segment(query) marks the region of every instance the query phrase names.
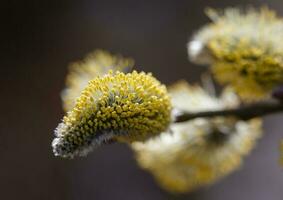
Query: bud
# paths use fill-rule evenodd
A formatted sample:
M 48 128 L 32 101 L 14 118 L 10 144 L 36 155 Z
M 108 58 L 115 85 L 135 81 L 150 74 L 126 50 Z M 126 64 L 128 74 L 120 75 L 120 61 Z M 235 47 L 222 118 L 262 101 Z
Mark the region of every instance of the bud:
M 283 85 L 279 85 L 281 86 L 275 88 L 272 92 L 272 97 L 281 101 L 283 101 Z

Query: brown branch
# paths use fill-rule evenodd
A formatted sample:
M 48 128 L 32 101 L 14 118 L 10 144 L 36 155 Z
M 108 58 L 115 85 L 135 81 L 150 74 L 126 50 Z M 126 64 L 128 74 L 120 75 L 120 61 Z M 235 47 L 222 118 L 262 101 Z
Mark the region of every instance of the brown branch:
M 266 115 L 283 111 L 283 103 L 278 101 L 267 101 L 263 102 L 245 105 L 237 108 L 220 110 L 210 111 L 205 111 L 192 113 L 188 112 L 180 112 L 175 118 L 175 123 L 183 122 L 197 118 L 204 118 L 221 116 L 223 117 L 230 116 L 234 116 L 242 120 L 248 120 L 253 118 L 262 116 Z

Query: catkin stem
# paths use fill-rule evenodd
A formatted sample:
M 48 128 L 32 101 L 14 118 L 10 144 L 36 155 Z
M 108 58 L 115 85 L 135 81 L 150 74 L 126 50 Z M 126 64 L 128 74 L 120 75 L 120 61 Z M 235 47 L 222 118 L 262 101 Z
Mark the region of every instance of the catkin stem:
M 238 118 L 242 120 L 248 120 L 257 117 L 259 117 L 283 111 L 283 102 L 275 101 L 264 101 L 266 102 L 261 102 L 252 104 L 244 105 L 237 108 L 220 110 L 205 111 L 192 113 L 192 112 L 181 112 L 175 116 L 175 123 L 183 122 L 191 120 L 198 118 L 205 118 L 223 116 L 221 117 L 233 116 Z

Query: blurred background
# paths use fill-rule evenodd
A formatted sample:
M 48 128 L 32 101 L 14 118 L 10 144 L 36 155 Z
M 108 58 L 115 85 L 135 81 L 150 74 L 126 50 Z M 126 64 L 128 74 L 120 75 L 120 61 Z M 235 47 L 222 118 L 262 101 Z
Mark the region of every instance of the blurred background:
M 187 58 L 186 43 L 193 32 L 209 20 L 203 13 L 205 7 L 223 8 L 228 6 L 267 5 L 283 16 L 283 0 L 209 0 L 147 1 L 86 0 L 38 1 L 33 0 L 17 1 L 1 1 L 2 19 L 1 44 L 2 48 L 0 74 L 1 103 L 0 130 L 0 189 L 1 199 L 82 200 L 112 200 L 116 199 L 129 200 L 162 200 L 174 198 L 157 186 L 151 175 L 140 169 L 135 162 L 132 151 L 124 144 L 116 144 L 102 147 L 91 153 L 88 157 L 69 160 L 54 157 L 51 147 L 54 129 L 64 115 L 61 104 L 60 93 L 63 88 L 68 64 L 83 57 L 89 52 L 97 48 L 107 49 L 114 53 L 119 53 L 136 59 L 136 69 L 151 72 L 163 83 L 169 84 L 179 79 L 186 79 L 193 83 L 199 81 L 199 76 L 205 69 L 189 62 Z M 283 136 L 283 115 L 278 115 L 266 117 L 264 125 L 265 133 L 251 155 L 247 157 L 242 168 L 211 187 L 207 187 L 181 197 L 182 199 L 197 200 L 283 200 L 283 170 L 278 164 L 278 142 Z

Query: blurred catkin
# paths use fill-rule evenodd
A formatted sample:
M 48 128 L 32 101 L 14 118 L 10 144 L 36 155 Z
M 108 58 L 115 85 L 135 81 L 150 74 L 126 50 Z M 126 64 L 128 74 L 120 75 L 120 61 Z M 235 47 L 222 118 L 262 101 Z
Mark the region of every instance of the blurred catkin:
M 181 123 L 173 124 L 169 127 L 171 131 L 164 132 L 160 135 L 145 142 L 135 142 L 132 146 L 136 153 L 136 157 L 139 165 L 153 174 L 159 184 L 165 189 L 171 192 L 187 192 L 208 184 L 210 184 L 227 175 L 237 169 L 241 164 L 244 156 L 248 154 L 255 144 L 256 139 L 261 135 L 261 119 L 255 119 L 247 121 L 239 121 L 234 118 L 216 117 L 218 118 L 207 119 L 201 118 Z M 220 98 L 213 97 L 209 95 L 201 87 L 195 86 L 191 86 L 184 82 L 181 82 L 168 89 L 172 99 L 172 107 L 191 112 L 198 111 L 213 110 L 238 106 L 238 99 L 233 92 L 226 90 Z
M 76 100 L 80 95 L 82 91 L 87 85 L 89 81 L 99 76 L 106 74 L 109 70 L 125 72 L 130 71 L 134 64 L 134 60 L 130 58 L 126 58 L 120 55 L 115 55 L 108 52 L 104 50 L 95 50 L 87 55 L 82 61 L 78 61 L 71 64 L 69 68 L 69 72 L 66 79 L 66 87 L 63 91 L 61 95 L 63 103 L 63 107 L 65 111 L 72 109 L 75 105 Z
M 191 61 L 202 64 L 207 64 L 212 66 L 212 70 L 217 80 L 222 84 L 229 85 L 233 87 L 243 100 L 251 101 L 261 99 L 268 97 L 273 88 L 283 83 L 283 44 L 283 19 L 278 17 L 275 12 L 265 7 L 258 10 L 251 8 L 244 11 L 234 8 L 229 8 L 222 11 L 218 11 L 208 8 L 207 13 L 212 22 L 199 30 L 188 44 L 188 50 Z

